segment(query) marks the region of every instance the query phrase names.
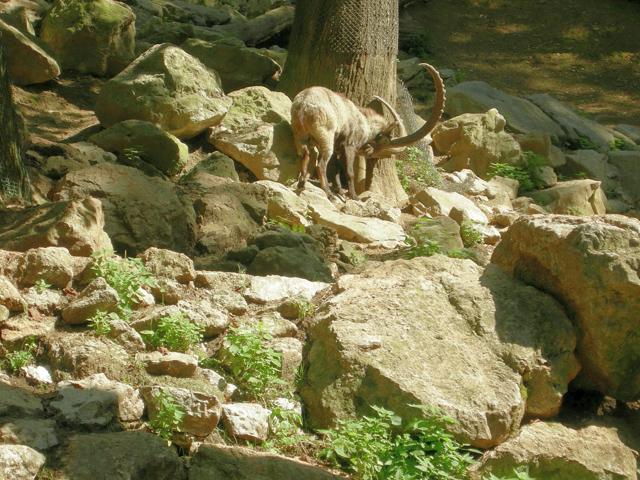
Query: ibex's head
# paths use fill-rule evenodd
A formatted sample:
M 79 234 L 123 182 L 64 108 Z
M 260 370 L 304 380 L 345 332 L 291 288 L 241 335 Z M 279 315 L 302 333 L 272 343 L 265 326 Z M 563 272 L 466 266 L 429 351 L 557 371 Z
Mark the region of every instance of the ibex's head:
M 436 98 L 435 103 L 431 117 L 422 127 L 412 134 L 407 135 L 406 130 L 396 110 L 383 99 L 379 97 L 373 97 L 384 105 L 389 111 L 393 117 L 393 121 L 386 120 L 379 133 L 375 138 L 367 147 L 368 151 L 367 156 L 371 158 L 383 158 L 402 153 L 407 147 L 418 142 L 432 131 L 435 127 L 441 116 L 444 110 L 445 98 L 445 90 L 444 83 L 437 70 L 429 64 L 419 64 L 426 69 L 430 74 L 434 82 L 436 90 Z M 392 137 L 393 132 L 397 127 L 399 130 L 399 137 L 395 138 Z

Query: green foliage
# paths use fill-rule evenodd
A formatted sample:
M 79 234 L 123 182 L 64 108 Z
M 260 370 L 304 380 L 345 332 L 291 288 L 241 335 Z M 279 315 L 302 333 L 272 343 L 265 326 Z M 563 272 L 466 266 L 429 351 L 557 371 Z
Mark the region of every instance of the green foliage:
M 497 176 L 514 179 L 518 181 L 520 186 L 520 191 L 530 191 L 534 189 L 533 181 L 531 179 L 528 173 L 524 168 L 504 163 L 493 163 L 489 166 L 488 177 L 490 178 Z
M 464 246 L 468 248 L 480 243 L 481 243 L 482 239 L 482 234 L 476 227 L 473 222 L 469 221 L 463 221 L 460 226 L 460 233 Z
M 406 149 L 401 160 L 396 160 L 396 165 L 399 179 L 403 188 L 406 192 L 410 191 L 412 180 L 416 182 L 422 187 L 436 187 L 441 185 L 442 181 L 440 174 L 436 167 L 425 157 L 425 153 L 419 148 L 414 146 Z
M 580 149 L 587 150 L 598 150 L 598 146 L 592 141 L 587 137 L 584 136 L 580 136 L 577 143 Z
M 298 224 L 294 224 L 282 217 L 277 217 L 274 219 L 268 219 L 265 225 L 269 228 L 280 228 L 291 231 L 291 232 L 303 234 L 306 233 L 306 229 L 304 225 Z
M 488 177 L 500 176 L 517 180 L 520 186 L 520 192 L 527 192 L 545 187 L 540 178 L 539 172 L 541 167 L 545 166 L 547 162 L 542 156 L 530 151 L 525 151 L 523 154 L 525 162 L 525 166 L 518 166 L 502 163 L 493 163 L 489 166 Z
M 203 341 L 203 328 L 193 323 L 181 312 L 180 312 L 159 319 L 153 329 L 142 331 L 141 334 L 146 343 L 155 348 L 164 347 L 172 351 L 184 352 L 190 349 L 194 345 Z
M 461 249 L 457 249 L 451 250 L 447 252 L 447 256 L 452 257 L 450 258 L 467 259 L 474 259 L 475 257 L 474 253 L 471 251 L 465 248 Z
M 423 33 L 412 33 L 402 37 L 401 42 L 400 49 L 413 56 L 424 59 L 430 55 L 431 50 L 429 37 Z
M 425 227 L 431 224 L 432 220 L 423 216 L 410 230 L 405 241 L 408 247 L 405 251 L 405 257 L 409 259 L 417 257 L 430 256 L 440 253 L 444 253 L 440 245 L 437 241 L 430 238 Z
M 4 364 L 4 368 L 12 373 L 15 373 L 23 367 L 35 363 L 35 354 L 37 347 L 35 340 L 31 338 L 24 342 L 20 349 L 6 354 L 3 364 Z
M 308 317 L 313 315 L 315 313 L 316 309 L 315 305 L 310 301 L 303 297 L 296 297 L 294 301 L 298 309 L 298 320 L 303 320 Z
M 129 318 L 132 308 L 139 299 L 138 290 L 144 286 L 156 286 L 155 279 L 143 263 L 141 259 L 133 258 L 119 258 L 110 251 L 103 250 L 93 254 L 94 261 L 93 268 L 94 273 L 99 276 L 104 278 L 111 287 L 115 289 L 118 294 L 120 299 L 118 307 L 118 312 L 120 317 L 126 320 Z
M 629 150 L 633 150 L 633 145 L 621 138 L 614 138 L 614 139 L 609 145 L 611 150 L 620 150 L 624 151 Z
M 528 468 L 524 467 L 518 468 L 513 470 L 513 473 L 508 476 L 501 476 L 499 477 L 491 473 L 488 477 L 484 477 L 483 480 L 536 480 L 535 478 L 530 476 L 529 473 Z
M 143 156 L 143 152 L 142 147 L 127 147 L 122 152 L 122 157 L 129 162 L 134 162 L 141 161 Z
M 262 445 L 266 450 L 282 454 L 296 454 L 314 447 L 315 438 L 302 430 L 302 426 L 303 422 L 301 414 L 297 411 L 284 409 L 276 405 L 270 407 L 272 412 L 269 419 L 270 438 Z
M 323 458 L 353 474 L 356 480 L 436 480 L 465 479 L 468 466 L 473 462 L 472 458 L 443 426 L 454 422 L 450 419 L 423 407 L 425 418 L 416 419 L 404 424 L 401 419 L 392 412 L 380 407 L 373 407 L 375 415 L 353 420 L 339 420 L 336 429 L 322 431 L 326 447 L 322 452 Z
M 111 331 L 111 321 L 119 319 L 118 315 L 114 312 L 108 313 L 100 310 L 89 319 L 89 325 L 94 331 L 97 336 L 101 336 L 108 335 Z
M 229 328 L 225 336 L 220 362 L 231 376 L 243 395 L 249 399 L 265 402 L 273 398 L 285 396 L 283 390 L 287 385 L 280 377 L 282 366 L 282 354 L 269 347 L 268 343 L 272 338 L 261 322 L 253 325 L 240 325 Z
M 52 285 L 48 283 L 43 279 L 39 279 L 35 282 L 34 286 L 38 294 L 41 294 L 52 287 Z
M 156 434 L 170 443 L 174 431 L 180 431 L 179 426 L 186 412 L 182 406 L 176 402 L 174 398 L 166 391 L 161 390 L 154 396 L 156 408 L 155 414 L 149 423 L 151 427 Z

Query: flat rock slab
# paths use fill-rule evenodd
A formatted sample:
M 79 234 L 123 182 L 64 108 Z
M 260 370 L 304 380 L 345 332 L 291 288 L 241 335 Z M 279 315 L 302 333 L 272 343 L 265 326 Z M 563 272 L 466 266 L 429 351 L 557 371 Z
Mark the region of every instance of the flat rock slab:
M 196 357 L 178 352 L 170 352 L 166 353 L 156 352 L 138 355 L 138 359 L 145 363 L 147 372 L 152 375 L 167 375 L 175 377 L 186 378 L 191 377 L 194 375 L 198 365 L 198 361 Z
M 320 467 L 301 462 L 290 458 L 240 447 L 203 445 L 193 457 L 189 474 L 189 480 L 321 480 L 344 480 L 346 477 L 333 474 Z
M 244 291 L 243 295 L 250 301 L 254 303 L 263 304 L 280 301 L 293 297 L 299 297 L 307 300 L 311 300 L 315 294 L 329 286 L 331 284 L 320 282 L 313 282 L 303 279 L 298 278 L 275 276 L 271 275 L 266 277 L 250 276 L 250 286 Z
M 71 480 L 128 480 L 139 479 L 168 480 L 184 480 L 186 476 L 183 464 L 175 449 L 155 434 L 139 431 L 81 435 L 77 435 L 71 438 L 65 457 L 65 472 Z

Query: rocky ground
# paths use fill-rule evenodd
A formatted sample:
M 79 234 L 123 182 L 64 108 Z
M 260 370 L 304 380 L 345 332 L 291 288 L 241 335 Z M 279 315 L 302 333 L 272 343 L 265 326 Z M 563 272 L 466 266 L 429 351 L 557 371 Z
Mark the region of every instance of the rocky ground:
M 470 447 L 468 479 L 511 478 L 524 467 L 533 479 L 637 479 L 640 325 L 640 127 L 620 122 L 613 128 L 586 118 L 549 94 L 515 97 L 480 81 L 462 81 L 448 65 L 438 65 L 447 79 L 447 116 L 433 132 L 431 146 L 408 150 L 398 167 L 408 200 L 400 206 L 367 192 L 357 200 L 330 199 L 310 182 L 301 193 L 290 187 L 298 169 L 290 127 L 290 98 L 274 90 L 287 52 L 276 45 L 292 21 L 292 7 L 281 2 L 94 1 L 90 6 L 77 0 L 55 3 L 11 0 L 0 5 L 0 28 L 28 138 L 25 153 L 36 205 L 0 209 L 0 475 L 9 479 L 345 479 L 350 465 L 325 454 L 334 432 L 351 419 L 372 415 L 376 406 L 392 411 L 404 424 L 426 415 L 426 406 L 449 418 L 451 438 Z M 416 58 L 402 51 L 397 73 L 423 110 L 432 89 Z

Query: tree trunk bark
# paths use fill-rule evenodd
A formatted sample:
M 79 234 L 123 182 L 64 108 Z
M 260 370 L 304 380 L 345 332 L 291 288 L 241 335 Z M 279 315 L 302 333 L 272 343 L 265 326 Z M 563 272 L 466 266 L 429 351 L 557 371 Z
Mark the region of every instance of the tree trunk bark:
M 398 0 L 306 0 L 297 4 L 290 42 L 288 59 L 278 88 L 293 98 L 298 92 L 310 86 L 323 86 L 344 94 L 358 105 L 366 105 L 374 95 L 379 95 L 394 105 L 396 101 L 396 63 L 398 43 L 398 21 L 399 13 Z M 393 159 L 382 159 L 371 163 L 367 168 L 368 182 L 363 179 L 363 167 L 359 168 L 358 194 L 366 188 L 379 193 L 398 204 L 404 202 L 407 197 L 399 182 Z
M 22 161 L 20 141 L 21 137 L 16 114 L 13 103 L 11 85 L 8 74 L 4 50 L 0 43 L 0 204 L 10 202 L 30 200 L 31 192 L 29 181 Z

